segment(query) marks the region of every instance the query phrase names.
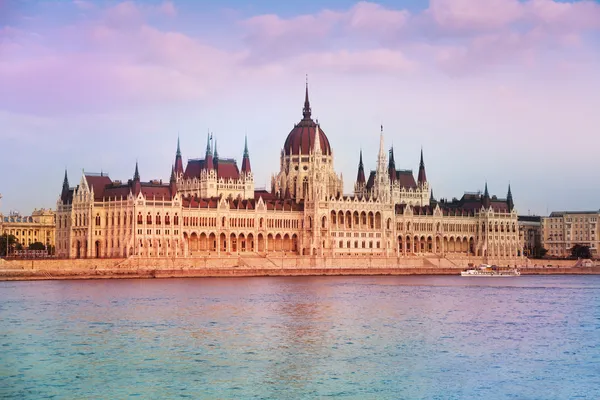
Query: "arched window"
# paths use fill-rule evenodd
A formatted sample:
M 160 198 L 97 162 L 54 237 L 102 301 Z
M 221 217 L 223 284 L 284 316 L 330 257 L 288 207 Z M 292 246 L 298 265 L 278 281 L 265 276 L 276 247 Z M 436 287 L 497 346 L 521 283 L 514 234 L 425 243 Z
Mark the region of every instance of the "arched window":
M 326 227 L 326 218 L 324 215 L 322 218 L 322 229 L 325 229 Z
M 156 217 L 155 221 L 156 219 L 156 225 L 161 225 L 161 218 L 160 213 L 157 213 Z
M 165 217 L 165 225 L 170 225 L 170 217 L 168 213 L 167 213 Z
M 100 226 L 101 222 L 100 216 L 98 213 L 95 219 L 95 224 L 96 226 Z
M 143 218 L 141 214 L 141 213 L 138 214 L 137 223 L 141 225 L 142 223 L 143 225 Z
M 151 214 L 152 213 L 148 212 L 147 217 L 147 222 L 146 220 L 147 225 L 151 225 L 152 223 L 152 219 Z
M 179 215 L 175 214 L 174 219 L 174 225 L 178 226 L 179 225 L 179 221 L 178 216 Z

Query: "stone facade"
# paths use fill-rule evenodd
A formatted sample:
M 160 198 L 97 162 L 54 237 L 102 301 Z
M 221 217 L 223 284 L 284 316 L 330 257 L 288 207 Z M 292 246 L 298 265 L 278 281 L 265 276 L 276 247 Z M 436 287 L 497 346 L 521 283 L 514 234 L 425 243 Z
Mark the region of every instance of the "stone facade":
M 529 257 L 535 256 L 535 250 L 542 247 L 542 226 L 541 221 L 542 217 L 538 216 L 519 216 L 518 219 L 520 238 L 523 248 L 523 252 L 524 256 Z
M 20 214 L 0 215 L 0 235 L 6 234 L 15 236 L 17 241 L 26 249 L 31 243 L 39 242 L 49 247 L 55 245 L 55 215 L 54 211 L 47 209 L 37 209 L 29 216 L 21 216 Z
M 589 246 L 591 252 L 593 257 L 599 257 L 600 241 L 600 211 L 568 211 L 564 212 L 553 212 L 547 217 L 542 218 L 542 237 L 543 245 L 548 251 L 548 256 L 561 258 L 571 256 L 571 249 L 577 244 Z
M 422 151 L 417 181 L 410 170 L 397 170 L 392 149 L 386 151 L 382 126 L 376 167 L 366 180 L 361 151 L 355 193 L 343 195 L 343 177 L 334 170 L 334 154 L 328 139 L 317 121 L 312 120 L 307 87 L 302 119 L 289 134 L 281 151 L 279 172 L 271 177 L 271 191 L 255 190 L 248 149 L 246 144 L 241 170 L 233 160 L 220 158 L 209 137 L 204 159 L 189 159 L 184 171 L 179 142 L 169 183 L 141 182 L 137 166 L 133 178 L 124 184 L 101 174 L 84 174 L 77 187 L 71 188 L 66 176 L 57 206 L 57 253 L 66 257 L 127 257 L 133 255 L 147 257 L 216 257 L 250 254 L 268 257 L 272 255 L 327 258 L 346 258 L 379 257 L 398 263 L 400 258 L 420 257 L 447 258 L 483 257 L 506 264 L 515 262 L 522 254 L 516 214 L 510 190 L 506 199 L 490 196 L 486 187 L 484 193 L 466 193 L 461 199 L 435 201 L 426 175 Z

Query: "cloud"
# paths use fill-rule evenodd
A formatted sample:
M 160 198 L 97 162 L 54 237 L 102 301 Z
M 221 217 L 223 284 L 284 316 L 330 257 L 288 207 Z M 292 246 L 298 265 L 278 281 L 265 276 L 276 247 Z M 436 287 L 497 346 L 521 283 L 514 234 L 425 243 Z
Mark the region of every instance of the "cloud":
M 73 6 L 90 11 L 68 25 L 52 28 L 42 27 L 6 26 L 0 28 L 0 109 L 22 112 L 71 112 L 159 104 L 165 101 L 200 101 L 213 92 L 223 93 L 249 77 L 266 80 L 275 75 L 322 71 L 343 74 L 417 74 L 434 67 L 454 76 L 465 76 L 501 65 L 515 65 L 527 69 L 538 65 L 545 52 L 556 50 L 587 52 L 586 32 L 600 30 L 600 4 L 589 1 L 566 3 L 549 0 L 488 0 L 484 2 L 467 0 L 431 0 L 428 7 L 420 11 L 395 9 L 371 2 L 359 2 L 344 10 L 324 9 L 315 13 L 284 18 L 274 14 L 258 15 L 237 21 L 237 37 L 229 38 L 237 44 L 229 48 L 209 42 L 210 37 L 157 28 L 156 20 L 178 18 L 178 11 L 170 0 L 153 5 L 126 0 L 104 8 L 82 0 L 75 0 Z M 569 64 L 569 72 L 587 60 L 573 58 Z

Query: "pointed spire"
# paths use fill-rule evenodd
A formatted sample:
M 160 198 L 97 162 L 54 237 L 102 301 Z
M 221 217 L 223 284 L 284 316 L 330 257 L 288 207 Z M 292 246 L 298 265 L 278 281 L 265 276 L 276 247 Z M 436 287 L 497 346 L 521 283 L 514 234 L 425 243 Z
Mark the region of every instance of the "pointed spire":
M 309 99 L 308 90 L 308 76 L 306 75 L 305 99 L 304 103 L 303 114 L 304 119 L 310 119 L 311 117 L 311 111 Z
M 215 138 L 214 142 L 213 157 L 214 161 L 217 161 L 219 156 L 218 154 L 217 145 L 217 141 Z
M 313 148 L 312 150 L 313 154 L 316 154 L 321 155 L 322 153 L 320 138 L 320 129 L 318 123 L 315 128 L 315 135 Z
M 139 172 L 138 167 L 138 163 L 136 159 L 136 161 L 135 170 L 133 180 L 133 186 L 132 190 L 133 194 L 137 196 L 140 193 L 141 189 L 141 184 Z
M 483 194 L 482 200 L 482 204 L 485 209 L 489 209 L 491 205 L 491 202 L 488 189 L 487 182 L 485 184 L 484 196 Z
M 514 209 L 514 203 L 512 194 L 511 190 L 511 186 L 509 182 L 507 197 L 507 204 L 510 212 L 511 211 Z
M 423 148 L 421 147 L 420 161 L 419 168 L 418 179 L 418 183 L 422 185 L 427 182 L 427 179 L 425 170 L 425 166 L 423 156 Z
M 251 172 L 251 166 L 250 162 L 249 155 L 247 140 L 247 134 L 245 137 L 244 151 L 241 172 L 246 174 Z
M 396 172 L 394 155 L 394 151 L 393 146 L 392 146 L 389 151 L 388 174 L 389 173 L 390 181 L 395 181 L 396 179 Z
M 139 174 L 138 163 L 136 159 L 135 169 L 133 179 L 135 181 L 140 181 L 140 176 Z
M 433 190 L 434 189 L 431 189 L 430 196 L 430 201 L 435 201 Z
M 175 182 L 176 180 L 175 172 L 175 168 L 173 165 L 172 167 L 170 179 L 170 182 Z
M 183 165 L 180 147 L 180 139 L 178 134 L 177 143 L 177 147 L 175 161 L 175 172 L 177 175 L 181 175 L 184 173 L 183 169 Z
M 211 137 L 212 139 L 210 132 L 208 132 L 207 135 L 207 139 L 206 154 L 207 156 L 212 153 L 211 144 Z
M 69 183 L 67 174 L 67 170 L 65 167 L 65 171 L 63 183 L 63 191 L 68 191 L 69 189 Z
M 205 166 L 204 164 L 205 169 L 210 171 L 214 169 L 213 158 L 211 142 L 212 140 L 212 134 L 208 131 L 207 138 L 207 143 L 205 157 Z
M 360 153 L 358 169 L 357 180 L 357 184 L 365 184 L 366 180 L 365 179 L 364 167 L 363 162 L 362 150 L 361 148 Z

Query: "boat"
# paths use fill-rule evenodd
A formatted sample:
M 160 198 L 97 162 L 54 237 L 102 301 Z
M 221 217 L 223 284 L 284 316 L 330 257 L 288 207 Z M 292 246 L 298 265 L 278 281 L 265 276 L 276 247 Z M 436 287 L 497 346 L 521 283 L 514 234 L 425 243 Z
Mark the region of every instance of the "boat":
M 494 265 L 483 264 L 478 267 L 470 267 L 462 271 L 461 272 L 461 276 L 474 277 L 511 277 L 520 276 L 521 274 L 519 268 L 501 268 Z

